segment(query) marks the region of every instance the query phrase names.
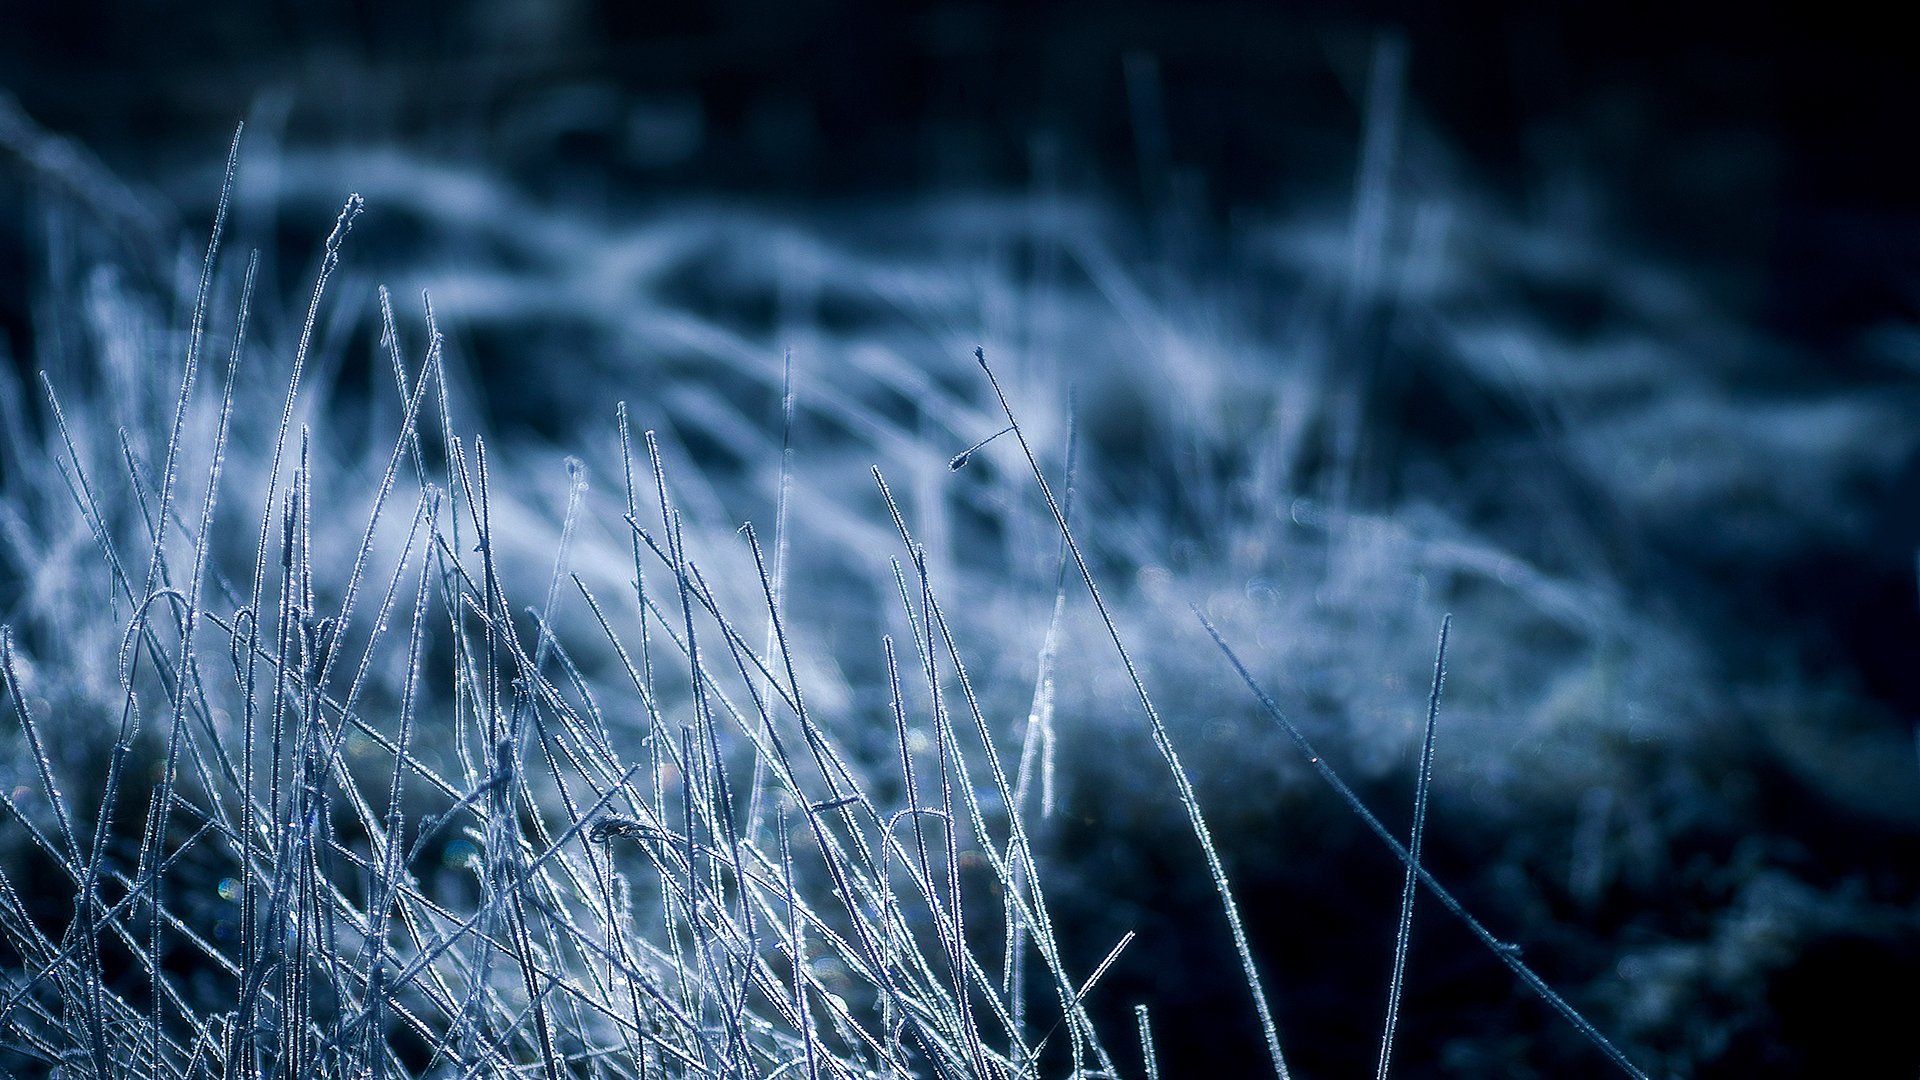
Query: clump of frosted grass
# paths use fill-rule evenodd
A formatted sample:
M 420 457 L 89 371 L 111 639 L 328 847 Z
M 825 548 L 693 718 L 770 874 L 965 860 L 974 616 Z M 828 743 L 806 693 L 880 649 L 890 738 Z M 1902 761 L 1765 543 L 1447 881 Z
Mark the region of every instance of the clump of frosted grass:
M 1235 896 L 1234 837 L 1207 822 L 1261 820 L 1257 797 L 1208 806 L 1223 777 L 1259 793 L 1325 782 L 1368 814 L 1320 750 L 1366 781 L 1404 769 L 1498 807 L 1564 806 L 1567 790 L 1613 790 L 1623 758 L 1660 746 L 1686 764 L 1724 738 L 1691 629 L 1626 586 L 1582 507 L 1502 478 L 1551 456 L 1592 494 L 1654 516 L 1736 503 L 1757 522 L 1823 513 L 1834 475 L 1889 468 L 1877 454 L 1899 413 L 1882 402 L 1719 401 L 1716 377 L 1627 332 L 1573 342 L 1490 303 L 1482 282 L 1520 274 L 1597 281 L 1633 325 L 1717 329 L 1673 283 L 1598 250 L 1555 245 L 1446 193 L 1365 191 L 1357 216 L 1252 226 L 1227 256 L 1239 279 L 1135 246 L 1112 214 L 1058 197 L 954 201 L 811 221 L 701 204 L 613 224 L 402 153 L 247 159 L 244 142 L 204 257 L 156 265 L 93 226 L 110 200 L 52 156 L 41 383 L 0 386 L 8 461 L 5 486 L 10 727 L 4 1041 L 17 1060 L 102 1075 L 481 1075 L 1079 1075 L 1157 1073 L 1152 1025 L 1100 996 L 1135 938 L 1078 944 L 1048 898 L 1085 887 L 1047 853 L 1072 778 L 1170 806 L 1201 847 L 1274 1072 L 1286 1076 L 1287 998 L 1309 992 L 1264 960 Z M 1432 431 L 1390 435 L 1405 403 L 1471 427 L 1516 407 L 1545 417 L 1476 460 Z M 1423 661 L 1446 611 L 1458 613 L 1442 738 L 1422 736 Z M 1618 1065 L 1634 1066 L 1494 932 L 1470 921 L 1482 943 Z M 219 251 L 298 217 L 334 224 L 317 253 Z M 1387 1072 L 1414 907 L 1403 894 L 1378 1063 Z M 1405 377 L 1358 325 L 1419 326 Z M 1415 880 L 1465 914 L 1394 830 L 1364 816 Z M 1068 748 L 1129 733 L 1155 752 L 1078 760 Z M 1788 480 L 1751 505 L 1757 446 Z M 1679 443 L 1708 448 L 1706 470 L 1660 470 Z M 1625 797 L 1607 804 L 1632 838 L 1654 829 Z M 1606 887 L 1605 825 L 1583 889 Z M 430 243 L 402 246 L 381 230 L 397 220 Z M 336 216 L 312 201 L 360 190 Z

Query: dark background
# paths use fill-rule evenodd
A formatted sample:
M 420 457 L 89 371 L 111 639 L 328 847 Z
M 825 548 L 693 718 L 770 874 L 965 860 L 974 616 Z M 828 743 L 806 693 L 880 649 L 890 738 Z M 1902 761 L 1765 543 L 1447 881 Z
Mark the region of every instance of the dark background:
M 81 3 L 10 4 L 0 42 L 0 83 L 48 130 L 72 135 L 134 180 L 216 154 L 237 120 L 256 109 L 285 116 L 290 141 L 401 141 L 416 150 L 482 158 L 534 185 L 630 192 L 694 189 L 793 199 L 844 198 L 958 188 L 1023 188 L 1035 182 L 1036 142 L 1052 141 L 1065 183 L 1150 203 L 1161 199 L 1159 159 L 1192 177 L 1212 215 L 1343 188 L 1353 176 L 1368 55 L 1382 29 L 1404 33 L 1410 50 L 1409 99 L 1416 114 L 1489 187 L 1523 203 L 1570 175 L 1604 196 L 1608 225 L 1661 252 L 1710 264 L 1757 310 L 1793 333 L 1828 334 L 1913 305 L 1903 286 L 1916 266 L 1920 164 L 1911 133 L 1920 69 L 1912 36 L 1847 5 L 1576 3 L 1566 5 L 1102 2 L 913 4 L 736 0 L 700 4 L 443 0 L 409 4 Z M 1124 73 L 1129 56 L 1157 63 L 1160 122 L 1139 139 Z

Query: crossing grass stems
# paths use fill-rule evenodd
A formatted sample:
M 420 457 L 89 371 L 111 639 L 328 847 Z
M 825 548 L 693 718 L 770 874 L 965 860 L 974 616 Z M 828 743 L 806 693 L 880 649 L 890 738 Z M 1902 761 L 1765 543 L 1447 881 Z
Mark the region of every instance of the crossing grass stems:
M 938 579 L 880 467 L 872 475 L 900 547 L 891 567 L 906 634 L 881 640 L 895 758 L 883 771 L 808 700 L 787 618 L 788 476 L 795 453 L 792 357 L 783 368 L 781 485 L 770 560 L 751 523 L 738 531 L 758 594 L 746 610 L 701 566 L 661 441 L 614 410 L 629 580 L 616 596 L 569 566 L 589 467 L 571 461 L 561 540 L 538 608 L 516 606 L 501 551 L 515 542 L 495 507 L 496 451 L 456 434 L 442 334 L 423 296 L 427 346 L 411 372 L 390 296 L 380 291 L 381 334 L 402 411 L 344 579 L 314 529 L 315 508 L 357 505 L 324 487 L 326 431 L 294 430 L 327 290 L 363 203 L 350 197 L 327 238 L 269 437 L 257 442 L 244 362 L 259 256 L 246 263 L 209 438 L 203 365 L 239 144 L 237 136 L 198 279 L 156 482 L 129 441 L 117 477 L 101 473 L 98 432 L 61 406 L 64 387 L 43 379 L 51 456 L 106 568 L 119 649 L 119 723 L 97 798 L 51 744 L 32 680 L 9 628 L 0 630 L 0 667 L 40 798 L 0 792 L 0 806 L 74 896 L 64 920 L 28 900 L 36 885 L 0 864 L 0 936 L 20 967 L 0 983 L 0 1044 L 21 1065 L 106 1077 L 480 1076 L 531 1070 L 545 1077 L 987 1077 L 1160 1075 L 1147 1001 L 1135 1005 L 1138 1050 L 1113 1045 L 1086 1004 L 1136 935 L 1128 932 L 1091 971 L 1074 972 L 1049 908 L 1028 789 L 1037 761 L 1052 810 L 1051 682 L 1044 659 L 1025 748 L 1011 773 L 999 750 L 1008 730 L 976 691 Z M 1005 425 L 948 462 L 957 472 L 992 439 L 1010 434 L 1059 535 L 1056 625 L 1075 575 L 1098 614 L 1207 865 L 1275 1075 L 1290 1076 L 1264 973 L 1190 775 L 1070 521 L 1073 468 L 1053 480 L 983 349 L 974 363 Z M 1405 870 L 1376 1076 L 1389 1076 L 1417 898 L 1423 888 L 1623 1073 L 1646 1075 L 1447 891 L 1420 860 L 1451 620 L 1441 628 L 1408 839 L 1393 836 L 1195 610 L 1254 700 Z M 265 460 L 251 563 L 235 582 L 217 557 L 233 453 Z M 590 612 L 594 634 L 570 640 L 554 623 L 568 603 Z M 191 523 L 180 510 L 190 469 L 205 474 Z M 128 793 L 146 801 L 137 833 L 116 817 Z

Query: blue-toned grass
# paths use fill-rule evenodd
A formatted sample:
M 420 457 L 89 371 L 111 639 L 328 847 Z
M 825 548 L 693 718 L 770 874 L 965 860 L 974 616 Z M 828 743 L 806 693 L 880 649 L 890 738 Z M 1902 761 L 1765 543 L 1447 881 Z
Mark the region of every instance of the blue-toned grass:
M 1530 1018 L 1559 1014 L 1524 1067 L 1685 1071 L 1710 1056 L 1680 999 L 1781 965 L 1765 939 L 1723 943 L 1755 919 L 1789 936 L 1832 915 L 1814 890 L 1730 891 L 1694 955 L 1624 933 L 1697 819 L 1744 812 L 1711 776 L 1747 732 L 1709 692 L 1714 653 L 1699 627 L 1634 583 L 1635 523 L 1725 507 L 1752 516 L 1748 539 L 1825 512 L 1832 475 L 1878 475 L 1894 466 L 1899 400 L 1726 401 L 1711 369 L 1673 366 L 1684 343 L 1733 334 L 1671 279 L 1599 249 L 1564 249 L 1470 201 L 1392 189 L 1387 168 L 1365 169 L 1352 217 L 1255 226 L 1208 268 L 1157 256 L 1100 206 L 1048 197 L 946 201 L 809 221 L 710 203 L 609 223 L 452 167 L 397 154 L 252 158 L 240 139 L 197 257 L 145 262 L 99 178 L 54 155 L 37 162 L 50 197 L 33 382 L 6 368 L 0 394 L 6 770 L 0 840 L 0 1068 L 103 1076 L 1176 1076 L 1248 1061 L 1281 1077 L 1368 1065 L 1381 1077 L 1477 1068 Z M 1569 341 L 1487 283 L 1517 277 L 1602 290 L 1622 312 L 1616 331 Z M 1398 876 L 1375 896 L 1316 900 L 1360 915 L 1301 921 L 1289 888 L 1342 889 L 1351 866 Z M 1330 805 L 1383 844 L 1335 851 L 1288 830 Z M 1315 1027 L 1316 997 L 1344 978 L 1372 987 L 1338 1034 Z M 334 224 L 312 250 L 250 252 L 283 216 Z M 1515 851 L 1464 868 L 1460 824 L 1511 829 Z M 1182 882 L 1100 877 L 1097 857 L 1174 860 Z M 360 190 L 331 218 L 312 198 L 340 180 Z M 1148 966 L 1205 940 L 1218 962 Z M 386 230 L 403 218 L 440 245 L 411 249 Z M 1814 770 L 1844 791 L 1850 750 Z M 310 287 L 279 295 L 300 258 Z

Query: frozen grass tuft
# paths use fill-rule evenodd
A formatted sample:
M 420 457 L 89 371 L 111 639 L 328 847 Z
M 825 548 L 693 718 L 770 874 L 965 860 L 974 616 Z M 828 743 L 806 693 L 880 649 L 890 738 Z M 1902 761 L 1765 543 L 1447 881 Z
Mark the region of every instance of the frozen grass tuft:
M 0 367 L 0 670 L 6 682 L 0 859 L 0 1069 L 100 1076 L 1089 1077 L 1182 1075 L 1181 991 L 1218 976 L 1238 985 L 1215 1019 L 1282 1077 L 1326 1068 L 1294 942 L 1319 935 L 1343 968 L 1379 960 L 1345 1065 L 1384 1077 L 1436 1068 L 1459 1014 L 1435 1015 L 1413 929 L 1416 895 L 1437 898 L 1486 965 L 1557 1012 L 1582 1062 L 1633 1074 L 1676 1039 L 1676 986 L 1718 961 L 1665 959 L 1653 988 L 1602 976 L 1629 947 L 1557 934 L 1524 958 L 1486 888 L 1449 890 L 1422 837 L 1464 807 L 1494 823 L 1574 819 L 1573 902 L 1592 905 L 1661 870 L 1667 832 L 1636 771 L 1696 792 L 1740 730 L 1704 689 L 1716 658 L 1695 627 L 1630 582 L 1631 543 L 1595 523 L 1595 503 L 1648 517 L 1732 506 L 1761 545 L 1777 510 L 1850 528 L 1830 489 L 1890 469 L 1897 402 L 1724 397 L 1714 371 L 1677 368 L 1659 335 L 1721 332 L 1670 280 L 1595 247 L 1543 259 L 1542 239 L 1470 200 L 1395 187 L 1398 52 L 1376 55 L 1372 138 L 1351 216 L 1251 225 L 1215 271 L 1148 250 L 1107 210 L 1060 199 L 954 200 L 822 222 L 706 205 L 615 223 L 535 201 L 483 175 L 394 153 L 256 160 L 236 141 L 205 244 L 160 260 L 114 230 L 131 205 L 90 166 L 0 123 L 52 182 L 33 382 Z M 1336 861 L 1397 871 L 1363 930 L 1298 918 L 1285 892 L 1317 871 L 1261 863 L 1326 787 L 1387 849 Z M 1110 826 L 1105 845 L 1135 851 L 1176 833 L 1206 900 L 1169 925 L 1070 855 L 1076 834 Z M 1609 331 L 1568 341 L 1507 308 L 1482 282 L 1574 273 L 1626 312 Z M 230 251 L 297 219 L 313 232 L 312 267 L 294 250 Z M 1147 959 L 1218 940 L 1222 970 L 1153 972 Z M 1410 829 L 1370 809 L 1412 784 Z M 1688 439 L 1705 463 L 1680 475 L 1659 465 Z M 1493 429 L 1477 457 L 1449 431 Z M 1755 446 L 1784 483 L 1757 485 Z M 396 244 L 395 220 L 430 243 Z
M 249 260 L 236 300 L 225 375 L 210 396 L 201 377 L 235 165 L 230 162 L 160 443 L 157 488 L 145 479 L 140 436 L 122 428 L 120 470 L 100 458 L 102 403 L 70 415 L 48 376 L 49 452 L 104 566 L 108 608 L 72 608 L 62 621 L 120 625 L 119 722 L 100 795 L 76 818 L 63 791 L 87 784 L 41 734 L 9 629 L 0 650 L 14 711 L 51 817 L 6 800 L 31 849 L 76 886 L 69 918 L 30 908 L 11 873 L 1 894 L 8 945 L 23 965 L 0 1009 L 16 1059 L 105 1076 L 464 1075 L 525 1070 L 560 1075 L 1034 1076 L 1058 1033 L 1075 1076 L 1123 1073 L 1085 1005 L 1133 935 L 1130 930 L 1090 972 L 1073 973 L 1062 955 L 1021 805 L 995 743 L 1003 736 L 972 689 L 927 554 L 881 475 L 879 489 L 910 564 L 891 563 L 920 691 L 910 695 L 892 634 L 881 639 L 898 767 L 881 769 L 838 715 L 809 707 L 783 609 L 784 556 L 769 569 L 749 525 L 743 534 L 761 585 L 743 598 L 706 570 L 685 525 L 690 511 L 653 430 L 638 461 L 622 405 L 616 470 L 627 490 L 615 523 L 634 538 L 623 584 L 608 590 L 575 569 L 590 467 L 572 459 L 556 551 L 536 608 L 517 601 L 507 558 L 519 516 L 496 485 L 497 452 L 454 429 L 445 348 L 430 309 L 426 344 L 410 364 L 385 290 L 379 329 L 401 408 L 386 451 L 328 477 L 320 462 L 343 458 L 306 398 L 331 282 L 364 202 L 349 198 L 326 241 L 276 415 L 252 407 L 266 381 L 243 382 L 257 261 Z M 1257 964 L 1193 787 L 1009 398 L 977 354 L 1048 509 L 1120 655 L 1210 866 L 1277 1075 L 1288 1075 Z M 252 558 L 217 548 L 221 519 L 257 519 Z M 557 628 L 564 584 L 599 634 Z M 178 511 L 196 463 L 205 475 L 191 524 Z M 333 492 L 356 475 L 374 481 L 370 506 Z M 794 388 L 786 382 L 781 476 L 788 475 Z M 156 392 L 168 369 L 151 361 L 125 373 Z M 137 831 L 115 817 L 126 789 L 144 815 Z M 988 435 L 947 463 L 955 471 L 998 436 Z M 1034 1006 L 1051 996 L 1059 1011 L 1043 1030 Z M 264 471 L 225 470 L 228 460 L 264 461 Z

